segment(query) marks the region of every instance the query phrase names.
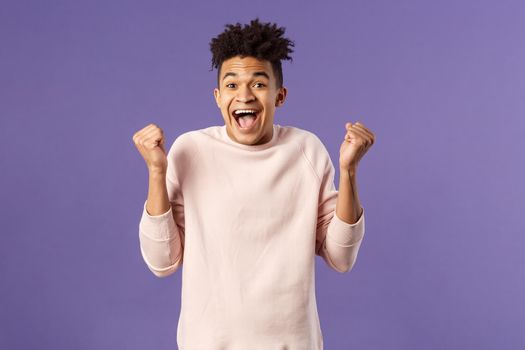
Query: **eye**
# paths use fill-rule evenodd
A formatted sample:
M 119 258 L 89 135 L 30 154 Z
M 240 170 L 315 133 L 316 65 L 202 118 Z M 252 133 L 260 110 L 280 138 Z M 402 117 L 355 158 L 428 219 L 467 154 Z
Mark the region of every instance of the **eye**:
M 230 85 L 236 85 L 233 83 L 229 83 L 225 85 L 227 86 L 225 87 L 230 87 Z
M 265 86 L 265 84 L 259 82 L 254 85 L 261 85 L 261 87 Z

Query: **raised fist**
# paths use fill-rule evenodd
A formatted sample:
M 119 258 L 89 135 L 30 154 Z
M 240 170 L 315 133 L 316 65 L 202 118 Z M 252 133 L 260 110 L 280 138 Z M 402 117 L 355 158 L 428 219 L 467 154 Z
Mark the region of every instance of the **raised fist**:
M 138 131 L 132 136 L 136 147 L 144 159 L 149 171 L 152 172 L 152 171 L 166 174 L 167 166 L 167 159 L 166 152 L 164 147 L 165 143 L 165 139 L 161 128 L 154 124 L 150 124 Z

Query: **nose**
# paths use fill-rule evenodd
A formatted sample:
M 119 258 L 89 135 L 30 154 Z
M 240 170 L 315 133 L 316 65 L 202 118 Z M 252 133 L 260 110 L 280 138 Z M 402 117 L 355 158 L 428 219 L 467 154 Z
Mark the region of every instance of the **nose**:
M 255 99 L 255 96 L 254 96 L 249 88 L 250 87 L 240 87 L 237 94 L 236 99 L 238 102 L 242 102 L 244 103 L 249 102 Z

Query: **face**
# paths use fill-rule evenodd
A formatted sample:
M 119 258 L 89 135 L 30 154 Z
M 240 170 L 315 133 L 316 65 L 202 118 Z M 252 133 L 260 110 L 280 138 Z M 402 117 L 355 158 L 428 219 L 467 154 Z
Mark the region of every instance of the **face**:
M 272 139 L 275 108 L 281 106 L 284 102 L 287 92 L 286 87 L 276 88 L 276 81 L 270 61 L 260 60 L 250 56 L 242 58 L 237 56 L 224 61 L 221 67 L 219 81 L 219 88 L 214 88 L 214 97 L 223 117 L 229 137 L 236 142 L 247 145 L 259 145 L 268 142 Z M 254 111 L 255 115 L 243 114 L 237 115 L 235 111 L 244 110 L 244 112 Z

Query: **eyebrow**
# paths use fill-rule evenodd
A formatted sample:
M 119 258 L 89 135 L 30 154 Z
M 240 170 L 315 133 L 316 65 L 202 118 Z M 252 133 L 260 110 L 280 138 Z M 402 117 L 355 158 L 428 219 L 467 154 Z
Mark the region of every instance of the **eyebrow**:
M 252 77 L 260 76 L 264 76 L 265 77 L 269 80 L 270 80 L 270 78 L 268 74 L 266 72 L 262 71 L 257 71 L 252 74 Z M 222 81 L 223 80 L 227 77 L 229 76 L 236 77 L 237 75 L 236 73 L 232 72 L 227 72 L 223 77 Z

